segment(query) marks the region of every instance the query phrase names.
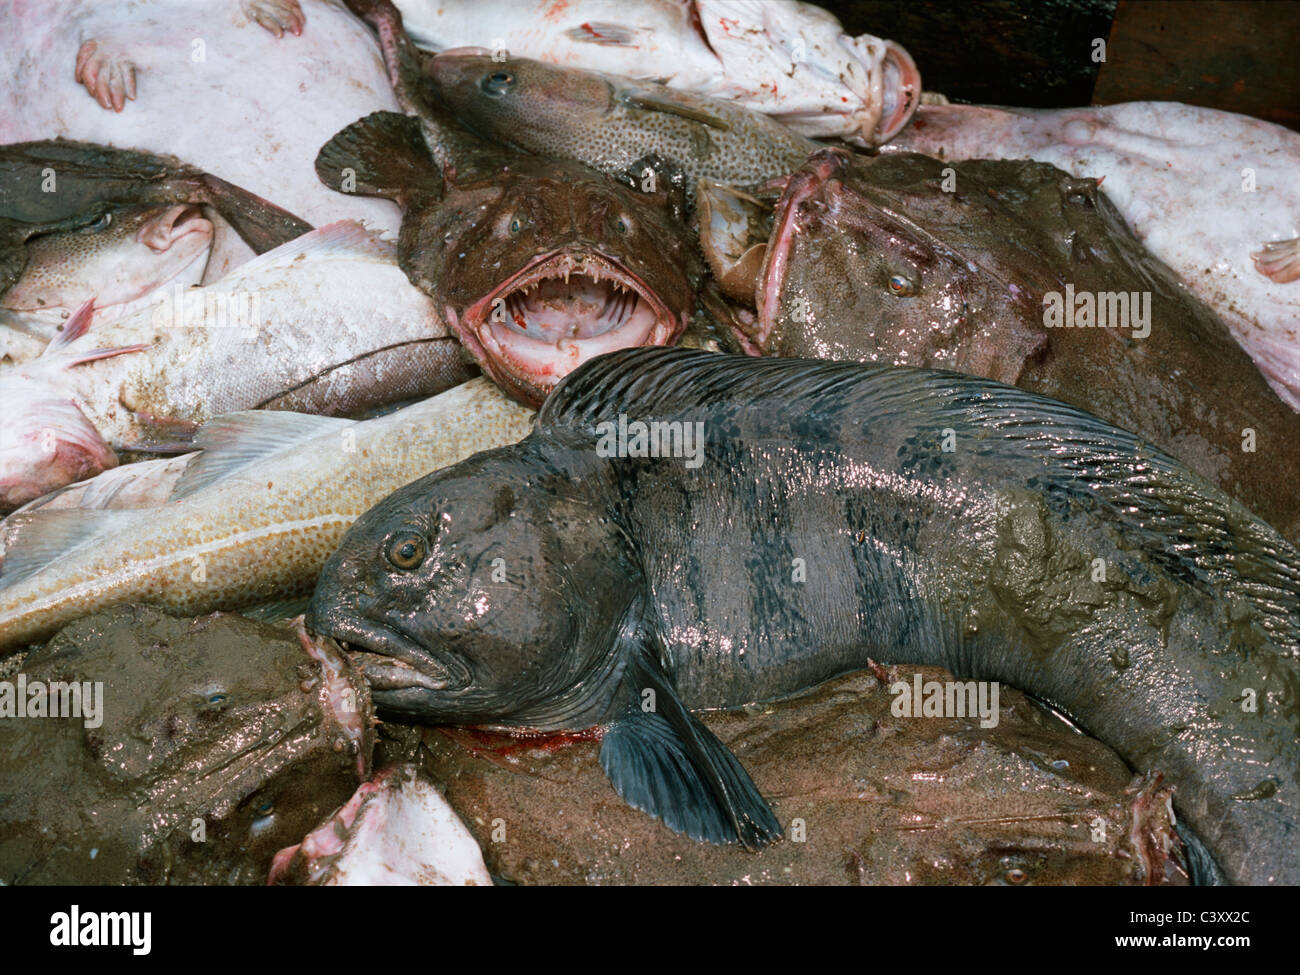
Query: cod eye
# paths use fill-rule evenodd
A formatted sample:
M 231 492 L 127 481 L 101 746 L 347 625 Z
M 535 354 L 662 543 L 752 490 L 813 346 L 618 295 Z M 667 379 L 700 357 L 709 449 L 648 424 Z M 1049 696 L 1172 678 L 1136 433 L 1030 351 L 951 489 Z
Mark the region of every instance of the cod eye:
M 403 570 L 410 570 L 419 566 L 426 554 L 426 547 L 424 539 L 413 532 L 404 532 L 395 536 L 389 541 L 386 554 L 389 561 L 396 567 Z
M 103 213 L 83 229 L 89 231 L 100 231 L 108 228 L 112 222 L 112 213 Z
M 895 295 L 901 297 L 914 296 L 917 290 L 915 281 L 903 274 L 894 274 L 889 277 L 888 284 L 889 290 Z
M 514 86 L 515 80 L 511 73 L 503 71 L 497 71 L 485 76 L 480 83 L 483 91 L 491 95 L 499 95 L 504 93 Z

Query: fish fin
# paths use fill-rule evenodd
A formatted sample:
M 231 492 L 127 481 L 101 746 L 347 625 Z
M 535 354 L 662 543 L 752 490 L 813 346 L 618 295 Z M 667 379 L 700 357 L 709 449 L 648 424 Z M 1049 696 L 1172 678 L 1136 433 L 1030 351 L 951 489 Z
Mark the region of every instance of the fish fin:
M 62 329 L 53 337 L 47 345 L 45 351 L 57 350 L 69 344 L 84 335 L 89 329 L 93 321 L 94 299 L 91 298 L 82 303 L 71 315 L 64 324 Z
M 628 663 L 615 696 L 615 715 L 604 734 L 600 761 L 615 790 L 631 805 L 661 819 L 669 828 L 698 840 L 721 844 L 739 841 L 749 848 L 759 848 L 782 837 L 782 827 L 735 756 L 682 704 L 658 663 L 652 663 L 646 650 L 638 647 Z
M 756 359 L 672 348 L 645 347 L 608 353 L 565 377 L 547 399 L 534 421 L 537 432 L 582 430 L 586 436 L 618 406 L 634 403 L 643 414 L 665 419 L 699 410 L 705 399 L 714 408 L 726 403 L 779 418 L 793 401 L 808 415 L 857 415 L 868 429 L 873 417 L 906 416 L 929 451 L 947 428 L 992 460 L 1022 471 L 1031 460 L 1039 465 L 1033 479 L 1035 489 L 1052 503 L 1085 504 L 1173 571 L 1212 580 L 1220 594 L 1255 606 L 1262 627 L 1288 647 L 1300 643 L 1300 566 L 1284 537 L 1234 499 L 1140 437 L 1073 406 L 993 380 L 941 370 L 775 357 Z
M 270 271 L 288 268 L 307 259 L 333 258 L 341 260 L 376 257 L 396 262 L 396 245 L 356 220 L 346 219 L 327 224 L 248 261 L 233 269 L 212 286 L 230 294 L 239 291 L 238 285 L 251 279 L 263 277 Z
M 621 25 L 607 22 L 585 22 L 578 26 L 568 29 L 564 33 L 570 40 L 580 43 L 591 43 L 606 46 L 633 46 L 636 39 L 636 32 Z
M 0 536 L 4 543 L 3 567 L 0 571 L 0 590 L 38 572 L 106 533 L 120 531 L 136 512 L 125 510 L 56 509 L 13 514 L 0 525 Z
M 268 622 L 275 622 L 292 619 L 305 613 L 311 601 L 311 595 L 268 602 L 240 610 L 239 614 L 247 618 Z
M 65 364 L 68 368 L 121 355 L 148 350 L 151 346 L 147 343 L 128 346 L 118 347 L 103 347 L 90 350 L 73 358 Z M 49 345 L 42 354 L 50 352 L 54 345 Z
M 351 124 L 337 133 L 320 149 L 315 162 L 316 173 L 325 185 L 339 192 L 384 197 L 405 206 L 408 201 L 422 195 L 440 195 L 442 188 L 441 173 L 423 138 L 419 123 L 415 118 L 392 111 L 377 111 Z
M 1250 254 L 1257 271 L 1277 283 L 1288 283 L 1300 279 L 1300 237 L 1265 243 L 1261 250 Z
M 251 465 L 279 452 L 301 445 L 304 441 L 331 430 L 342 430 L 356 424 L 353 420 L 279 411 L 250 410 L 220 416 L 203 425 L 196 434 L 193 445 L 202 451 L 187 467 L 173 489 L 168 501 L 181 500 Z
M 669 93 L 660 93 L 637 89 L 626 89 L 620 93 L 620 99 L 623 103 L 640 109 L 674 115 L 723 132 L 731 130 L 730 123 L 704 110 L 696 108 L 673 99 Z
M 205 173 L 199 179 L 210 205 L 224 217 L 244 241 L 259 255 L 312 230 L 312 225 L 293 214 L 254 194 L 214 175 Z

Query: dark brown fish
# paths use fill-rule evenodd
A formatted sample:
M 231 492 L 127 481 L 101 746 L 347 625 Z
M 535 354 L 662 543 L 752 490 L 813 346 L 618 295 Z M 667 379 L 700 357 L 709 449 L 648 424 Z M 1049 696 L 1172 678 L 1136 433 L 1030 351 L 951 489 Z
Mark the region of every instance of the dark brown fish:
M 749 353 L 947 368 L 1008 383 L 1081 407 L 1169 452 L 1273 524 L 1293 543 L 1300 538 L 1300 506 L 1293 481 L 1300 466 L 1300 417 L 1280 401 L 1221 320 L 1138 242 L 1094 180 L 1074 178 L 1045 163 L 1007 161 L 943 162 L 914 153 L 868 158 L 828 149 L 816 154 L 789 180 L 773 214 L 769 244 L 753 245 L 755 203 L 714 186 L 704 189 L 701 231 L 714 268 L 733 295 L 749 294 L 757 319 L 738 334 Z
M 369 776 L 373 741 L 370 700 L 365 682 L 344 658 L 288 630 L 225 613 L 184 621 L 143 606 L 124 606 L 93 615 L 66 628 L 0 683 L 0 880 L 7 884 L 125 884 L 262 883 L 276 850 L 300 839 Z M 58 689 L 61 718 L 33 714 L 34 701 L 55 702 L 53 682 L 77 686 L 77 695 Z M 20 683 L 24 707 L 19 714 L 15 699 Z
M 412 282 L 429 294 L 484 372 L 520 401 L 537 405 L 564 374 L 596 355 L 626 346 L 674 344 L 694 314 L 697 291 L 708 277 L 684 222 L 681 185 L 665 165 L 646 160 L 660 176 L 651 183 L 628 185 L 574 163 L 540 159 L 487 145 L 463 130 L 443 109 L 426 98 L 417 59 L 402 33 L 400 17 L 390 4 L 352 5 L 370 9 L 400 102 L 411 115 L 377 112 L 344 129 L 320 151 L 316 169 L 327 186 L 392 199 L 404 209 L 398 260 Z

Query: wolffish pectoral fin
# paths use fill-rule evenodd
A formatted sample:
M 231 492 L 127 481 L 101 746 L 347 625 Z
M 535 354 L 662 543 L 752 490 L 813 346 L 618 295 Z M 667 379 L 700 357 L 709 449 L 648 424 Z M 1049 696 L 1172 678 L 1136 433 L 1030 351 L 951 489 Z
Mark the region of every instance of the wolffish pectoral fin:
M 629 804 L 663 820 L 668 827 L 696 839 L 718 844 L 738 842 L 757 849 L 781 837 L 781 826 L 735 756 L 685 708 L 657 664 L 648 661 L 645 651 L 637 651 L 624 673 L 616 696 L 614 718 L 603 738 L 601 762 L 614 787 Z
M 1266 243 L 1261 250 L 1251 255 L 1257 271 L 1277 283 L 1288 283 L 1300 279 L 1300 237 Z

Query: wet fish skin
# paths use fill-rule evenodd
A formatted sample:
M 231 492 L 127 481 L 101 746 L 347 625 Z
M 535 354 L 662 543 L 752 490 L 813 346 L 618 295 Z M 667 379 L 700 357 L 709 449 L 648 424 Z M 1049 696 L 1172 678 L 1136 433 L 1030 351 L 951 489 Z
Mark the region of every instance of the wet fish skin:
M 922 81 L 910 56 L 898 44 L 865 34 L 850 38 L 834 15 L 813 4 L 756 0 L 644 0 L 632 7 L 621 0 L 570 0 L 560 8 L 545 0 L 396 0 L 416 46 L 435 51 L 466 46 L 497 46 L 516 55 L 569 67 L 663 82 L 679 90 L 732 103 L 776 117 L 805 136 L 846 138 L 869 146 L 888 141 L 907 123 L 919 100 Z
M 627 172 L 642 157 L 653 154 L 681 168 L 688 178 L 688 194 L 693 198 L 695 181 L 702 178 L 738 185 L 754 185 L 785 176 L 819 146 L 767 117 L 727 103 L 682 93 L 662 85 L 565 68 L 521 58 L 496 61 L 489 53 L 447 51 L 436 56 L 424 65 L 439 95 L 464 123 L 487 137 L 529 152 L 577 161 L 606 173 Z
M 446 325 L 426 296 L 407 282 L 396 262 L 393 244 L 377 239 L 354 221 L 324 227 L 239 267 L 213 286 L 185 291 L 178 287 L 155 294 L 155 300 L 115 323 L 49 349 L 39 358 L 0 374 L 0 398 L 15 414 L 0 447 L 0 511 L 110 466 L 104 451 L 183 444 L 195 425 L 222 413 L 263 408 L 346 414 L 439 392 L 473 375 Z M 99 466 L 50 465 L 49 453 L 63 449 L 88 452 Z M 105 356 L 104 348 L 127 351 Z
M 402 28 L 400 16 L 390 3 L 350 0 L 350 7 L 376 28 L 400 105 L 411 115 L 378 112 L 346 127 L 321 149 L 315 168 L 324 184 L 341 191 L 373 194 L 393 200 L 404 210 L 398 258 L 411 281 L 429 296 L 483 371 L 522 403 L 539 405 L 556 382 L 579 363 L 608 349 L 637 344 L 672 344 L 696 312 L 697 291 L 710 288 L 678 199 L 680 182 L 659 160 L 642 163 L 662 176 L 651 185 L 627 185 L 576 164 L 513 153 L 474 137 L 430 97 L 421 79 L 419 61 Z
M 228 182 L 169 157 L 87 143 L 53 140 L 0 145 L 0 294 L 17 282 L 26 263 L 25 245 L 31 238 L 54 232 L 65 232 L 93 225 L 103 214 L 125 205 L 191 203 L 210 204 L 259 255 L 311 230 L 311 225 L 275 205 Z
M 0 297 L 0 360 L 17 361 L 33 358 L 61 331 L 70 315 L 87 300 L 95 302 L 96 322 L 103 324 L 135 307 L 159 287 L 175 284 L 185 288 L 200 282 L 211 248 L 214 229 L 198 207 L 186 204 L 127 206 L 105 212 L 91 226 L 33 237 L 26 242 L 27 261 L 20 279 Z
M 1000 680 L 1054 704 L 1139 770 L 1164 772 L 1177 810 L 1233 883 L 1293 883 L 1300 879 L 1297 690 L 1300 686 L 1300 553 L 1245 508 L 1139 439 L 1071 407 L 989 380 L 930 370 L 642 349 L 603 356 L 573 374 L 547 402 L 531 438 L 406 485 L 358 520 L 322 572 L 306 621 L 311 630 L 413 665 L 425 681 L 377 692 L 380 713 L 424 723 L 486 723 L 551 730 L 606 726 L 601 761 L 622 796 L 696 838 L 762 845 L 780 830 L 738 764 L 689 717 L 688 708 L 732 707 L 785 695 L 877 661 L 945 666 L 962 679 Z M 640 459 L 597 447 L 620 417 L 704 425 L 702 465 L 697 475 L 678 457 Z M 492 586 L 486 564 L 504 558 L 510 586 Z M 646 687 L 655 690 L 655 718 L 640 708 Z M 1241 708 L 1248 687 L 1257 708 Z
M 489 886 L 493 885 L 477 843 L 426 772 L 419 765 L 411 763 L 387 767 L 359 787 L 354 796 L 300 843 L 279 851 L 272 865 L 267 884 L 303 883 L 320 886 Z
M 1138 242 L 1097 184 L 1036 162 L 985 160 L 946 162 L 915 154 L 891 153 L 870 159 L 827 148 L 814 155 L 792 177 L 776 207 L 770 244 L 749 289 L 758 320 L 740 333 L 745 351 L 764 354 L 946 368 L 1007 382 L 1067 402 L 1147 438 L 1262 516 L 1294 544 L 1300 543 L 1300 507 L 1291 472 L 1300 468 L 1300 417 L 1279 399 L 1219 318 Z M 1048 327 L 1043 315 L 1047 295 L 1123 293 L 1130 320 L 1121 327 Z M 1148 301 L 1145 332 L 1137 327 L 1140 303 Z
M 365 682 L 344 656 L 313 645 L 309 651 L 291 631 L 227 614 L 180 620 L 143 606 L 122 606 L 72 623 L 21 663 L 27 682 L 82 681 L 101 685 L 98 713 L 90 718 L 5 718 L 0 725 L 0 881 L 11 884 L 255 884 L 261 882 L 276 850 L 308 830 L 370 774 L 373 712 Z
M 528 433 L 533 412 L 508 400 L 485 379 L 476 379 L 427 400 L 373 420 L 359 421 L 259 410 L 222 418 L 202 429 L 196 441 L 205 451 L 187 470 L 167 504 L 132 510 L 35 512 L 11 517 L 7 530 L 18 538 L 7 544 L 0 587 L 0 648 L 10 649 L 45 638 L 67 622 L 104 607 L 134 600 L 186 615 L 286 599 L 309 592 L 321 565 L 356 517 L 403 482 L 484 449 L 515 441 Z
M 1077 177 L 1098 179 L 1139 240 L 1179 275 L 1188 289 L 1217 311 L 1283 401 L 1300 411 L 1300 289 L 1293 283 L 1300 274 L 1300 189 L 1294 175 L 1300 164 L 1300 135 L 1282 126 L 1229 112 L 1174 102 L 1133 102 L 1058 110 L 965 105 L 925 105 L 915 122 L 890 150 L 921 152 L 951 161 L 971 159 L 1031 159 L 1053 164 Z

